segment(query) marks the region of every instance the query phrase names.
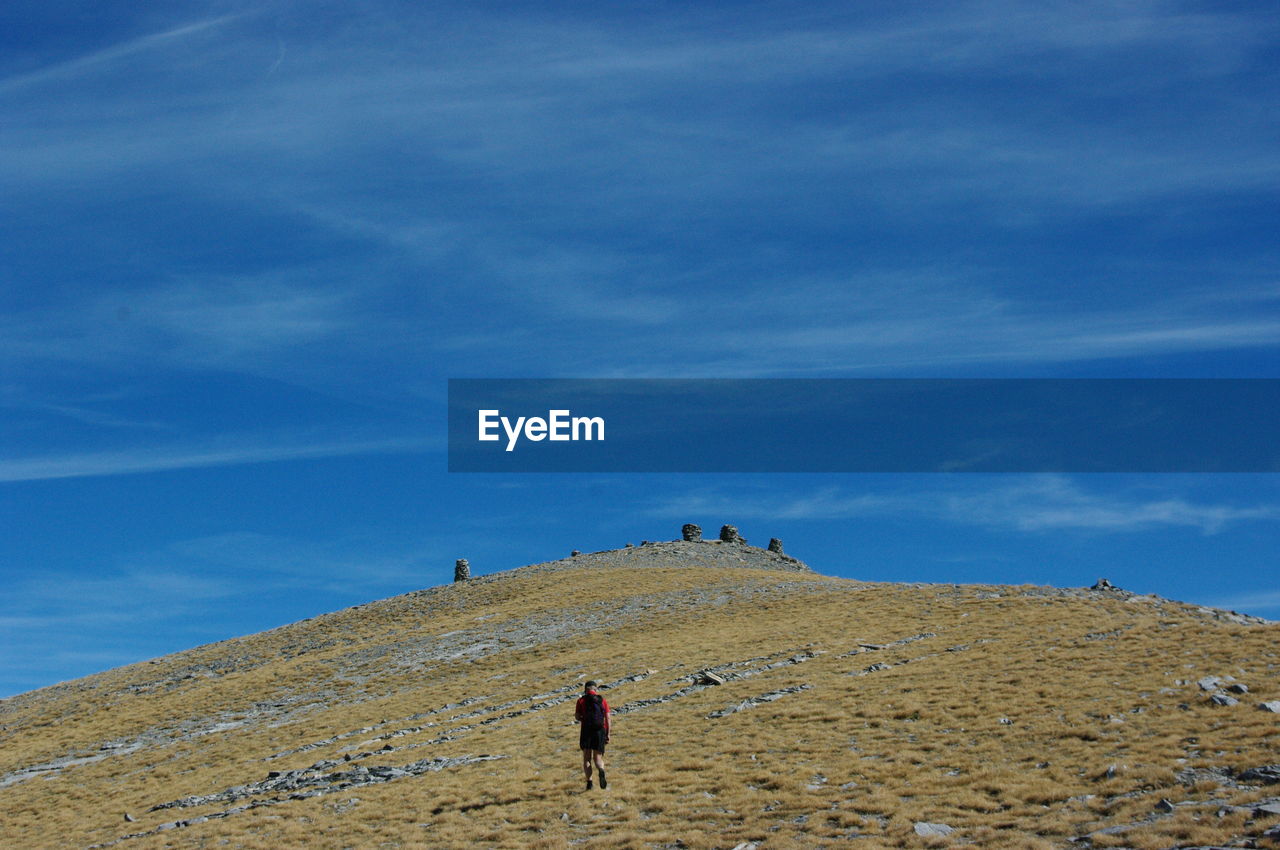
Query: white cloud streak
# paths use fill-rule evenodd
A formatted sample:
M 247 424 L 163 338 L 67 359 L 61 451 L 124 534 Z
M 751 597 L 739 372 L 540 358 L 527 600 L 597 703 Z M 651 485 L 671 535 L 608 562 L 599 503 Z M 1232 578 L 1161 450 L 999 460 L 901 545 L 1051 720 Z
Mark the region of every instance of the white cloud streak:
M 12 482 L 134 474 L 171 470 L 273 462 L 314 458 L 377 454 L 410 453 L 442 449 L 443 440 L 423 438 L 397 438 L 360 441 L 340 440 L 299 442 L 271 441 L 227 445 L 228 440 L 219 440 L 217 445 L 197 446 L 159 446 L 90 453 L 0 459 L 0 482 Z
M 1266 114 L 1244 99 L 1208 97 L 1184 123 L 1097 121 L 1092 105 L 1102 101 L 1146 103 L 1152 93 L 1230 77 L 1277 28 L 1240 14 L 1191 14 L 1161 3 L 1024 5 L 996 1 L 917 13 L 901 11 L 872 22 L 797 16 L 790 25 L 718 27 L 691 11 L 690 27 L 661 32 L 580 20 L 555 22 L 511 16 L 492 21 L 484 36 L 391 25 L 378 4 L 337 36 L 310 28 L 231 26 L 240 16 L 222 16 L 134 39 L 1 84 L 0 183 L 40 200 L 103 185 L 126 195 L 142 185 L 167 186 L 183 198 L 284 217 L 361 249 L 347 262 L 286 257 L 270 275 L 195 276 L 160 267 L 134 293 L 133 322 L 116 322 L 104 298 L 87 297 L 16 318 L 4 328 L 0 353 L 23 360 L 271 372 L 315 343 L 386 353 L 382 363 L 439 355 L 474 355 L 467 365 L 480 371 L 519 357 L 544 373 L 609 375 L 750 376 L 899 372 L 957 365 L 1079 363 L 1097 359 L 1275 347 L 1280 341 L 1275 299 L 1246 310 L 1230 299 L 1254 270 L 1214 282 L 1225 297 L 1196 304 L 1175 292 L 1116 304 L 1113 290 L 1074 306 L 1037 304 L 1031 279 L 991 285 L 994 269 L 929 264 L 893 274 L 860 268 L 826 276 L 799 272 L 785 250 L 750 244 L 716 248 L 720 261 L 684 256 L 674 233 L 741 210 L 766 210 L 810 230 L 847 216 L 890 218 L 905 230 L 931 210 L 1018 228 L 1181 195 L 1275 189 L 1280 177 Z M 992 85 L 1031 65 L 1075 100 L 1052 122 L 1012 109 L 970 110 L 964 98 L 939 104 L 929 87 L 887 89 L 905 73 Z M 427 311 L 403 318 L 379 312 L 378 299 L 396 285 L 377 278 L 389 266 L 449 316 L 423 334 Z M 424 188 L 405 199 L 365 169 L 389 157 Z M 826 112 L 790 116 L 796 92 L 828 91 L 837 83 L 845 93 Z M 627 237 L 557 239 L 585 222 L 605 224 Z M 132 85 L 113 89 L 109 71 L 127 57 Z M 169 52 L 199 34 L 198 44 L 176 72 Z M 1122 74 L 1079 73 L 1103 60 L 1121 62 Z M 1164 59 L 1159 75 L 1134 72 L 1137 59 Z M 489 314 L 519 317 L 501 329 L 475 319 Z
M 656 504 L 647 511 L 654 516 L 726 515 L 775 520 L 834 520 L 900 516 L 925 517 L 956 524 L 1033 533 L 1076 531 L 1107 533 L 1128 533 L 1175 527 L 1194 528 L 1207 535 L 1216 534 L 1229 525 L 1247 522 L 1274 522 L 1280 519 L 1280 503 L 1243 506 L 1199 503 L 1179 497 L 1148 498 L 1091 492 L 1061 476 L 1035 476 L 1017 483 L 1004 483 L 982 489 L 962 486 L 943 488 L 927 487 L 911 492 L 896 491 L 850 494 L 836 487 L 826 487 L 812 494 L 759 497 L 710 492 L 683 496 Z
M 69 78 L 85 75 L 100 67 L 128 57 L 146 53 L 189 36 L 219 27 L 246 16 L 245 14 L 230 14 L 193 22 L 163 31 L 132 38 L 98 50 L 36 70 L 15 75 L 0 79 L 0 96 L 45 84 L 64 82 Z
M 1280 590 L 1259 590 L 1259 591 L 1217 598 L 1207 603 L 1213 607 L 1235 611 L 1243 610 L 1254 611 L 1264 611 L 1280 613 Z

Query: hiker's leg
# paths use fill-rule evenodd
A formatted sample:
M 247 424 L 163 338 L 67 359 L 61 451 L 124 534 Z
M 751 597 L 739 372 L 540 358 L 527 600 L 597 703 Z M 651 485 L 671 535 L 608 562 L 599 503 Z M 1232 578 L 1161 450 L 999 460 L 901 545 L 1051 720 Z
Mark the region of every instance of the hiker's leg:
M 592 755 L 596 767 L 601 789 L 607 789 L 608 785 L 606 777 L 604 759 L 604 750 L 593 750 Z
M 592 776 L 592 761 L 591 756 L 594 751 L 586 748 L 582 749 L 583 759 L 583 767 L 584 775 L 587 780 L 590 780 Z

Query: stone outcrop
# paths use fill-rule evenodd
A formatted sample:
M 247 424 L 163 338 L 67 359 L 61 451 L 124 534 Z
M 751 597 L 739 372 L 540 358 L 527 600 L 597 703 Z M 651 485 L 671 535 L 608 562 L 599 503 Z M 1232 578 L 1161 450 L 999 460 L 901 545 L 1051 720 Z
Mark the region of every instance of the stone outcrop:
M 695 524 L 689 523 L 682 526 L 682 539 L 687 542 L 700 542 L 702 539 L 702 531 L 701 527 Z
M 778 554 L 783 554 L 783 545 L 781 540 L 775 537 L 770 539 L 767 550 Z
M 1280 783 L 1280 765 L 1265 765 L 1242 771 L 1237 778 L 1241 782 L 1261 784 L 1273 784 Z
M 720 531 L 719 537 L 720 541 L 725 543 L 746 544 L 746 539 L 741 536 L 736 526 L 730 525 L 723 525 Z
M 470 572 L 469 561 L 464 558 L 456 560 L 455 567 L 454 582 L 462 582 L 467 581 L 470 577 Z

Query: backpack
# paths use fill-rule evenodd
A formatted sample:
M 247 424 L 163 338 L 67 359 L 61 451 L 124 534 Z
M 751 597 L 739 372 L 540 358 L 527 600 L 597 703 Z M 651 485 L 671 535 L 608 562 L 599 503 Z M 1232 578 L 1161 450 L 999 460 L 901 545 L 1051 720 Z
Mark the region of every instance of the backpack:
M 603 704 L 603 698 L 597 693 L 584 695 L 583 725 L 585 728 L 602 729 L 605 725 L 605 712 Z

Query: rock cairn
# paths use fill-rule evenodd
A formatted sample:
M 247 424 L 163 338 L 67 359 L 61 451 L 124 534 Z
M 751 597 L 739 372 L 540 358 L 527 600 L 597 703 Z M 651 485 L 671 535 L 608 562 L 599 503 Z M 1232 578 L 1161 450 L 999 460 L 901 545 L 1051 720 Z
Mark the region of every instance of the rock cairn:
M 682 537 L 685 542 L 700 542 L 702 539 L 702 531 L 701 527 L 695 524 L 689 523 L 682 526 Z
M 779 554 L 783 554 L 783 545 L 781 540 L 775 537 L 770 539 L 767 550 Z
M 456 560 L 455 566 L 454 583 L 466 581 L 470 578 L 470 572 L 469 561 L 464 558 Z
M 723 525 L 720 531 L 719 538 L 722 542 L 731 543 L 745 544 L 748 542 L 739 533 L 738 529 L 732 525 Z

